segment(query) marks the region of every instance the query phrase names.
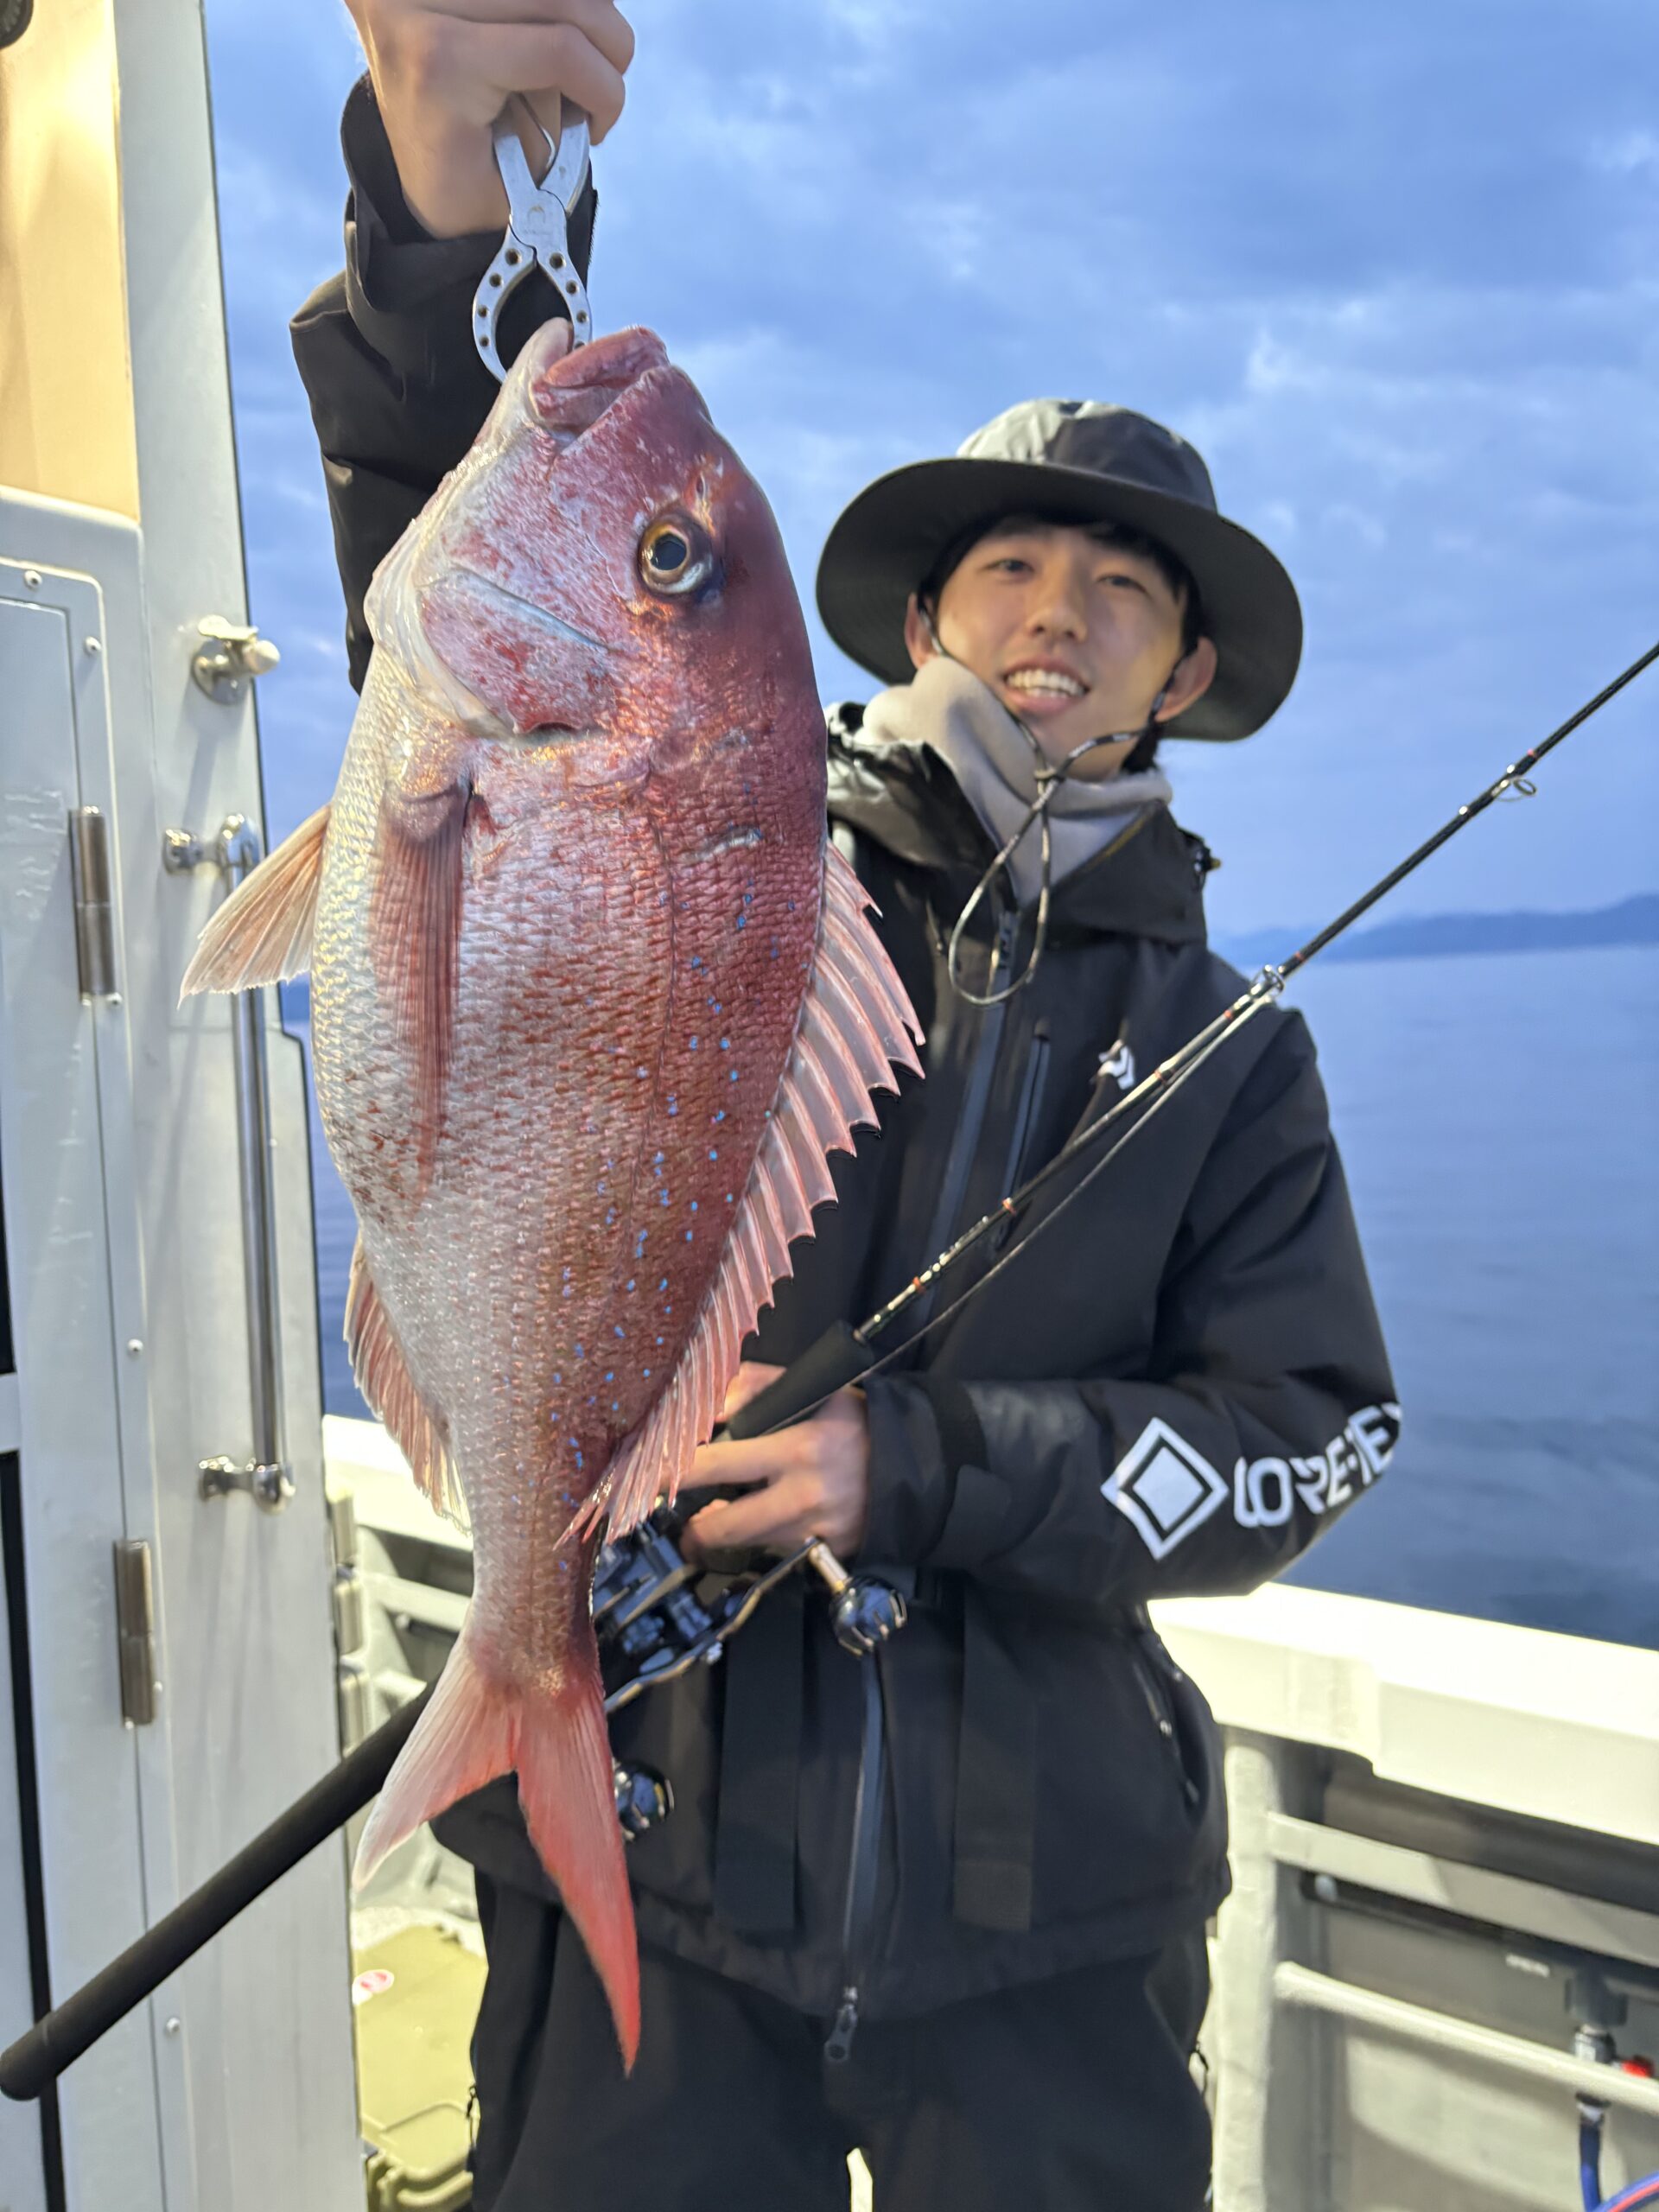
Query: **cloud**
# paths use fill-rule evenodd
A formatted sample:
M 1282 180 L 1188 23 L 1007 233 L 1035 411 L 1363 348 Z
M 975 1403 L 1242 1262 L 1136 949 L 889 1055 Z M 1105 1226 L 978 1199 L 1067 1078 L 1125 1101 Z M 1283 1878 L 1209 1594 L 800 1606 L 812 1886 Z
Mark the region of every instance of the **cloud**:
M 1659 160 L 1650 23 L 1619 0 L 1446 9 L 1419 0 L 1365 16 L 1305 0 L 1194 0 L 1179 19 L 1085 0 L 1033 0 L 1012 38 L 1005 5 L 957 0 L 950 10 L 824 0 L 758 16 L 748 0 L 659 0 L 641 10 L 627 115 L 598 157 L 601 211 L 592 290 L 600 320 L 660 327 L 773 499 L 804 597 L 828 524 L 862 482 L 911 457 L 944 452 L 1015 397 L 1041 391 L 1120 398 L 1184 430 L 1206 454 L 1224 507 L 1292 563 L 1308 616 L 1303 676 L 1276 725 L 1245 747 L 1170 747 L 1183 812 L 1227 855 L 1211 906 L 1229 928 L 1331 912 L 1649 640 L 1659 599 Z M 261 702 L 274 823 L 297 821 L 327 791 L 348 714 L 330 539 L 305 403 L 288 358 L 285 317 L 339 257 L 338 108 L 359 62 L 333 0 L 301 0 L 277 22 L 250 0 L 213 0 L 210 16 L 238 438 L 256 612 L 289 654 Z M 1654 715 L 1637 688 L 1541 776 L 1541 798 L 1463 840 L 1424 883 L 1427 905 L 1594 904 L 1653 884 Z M 870 686 L 814 631 L 825 694 L 855 696 Z

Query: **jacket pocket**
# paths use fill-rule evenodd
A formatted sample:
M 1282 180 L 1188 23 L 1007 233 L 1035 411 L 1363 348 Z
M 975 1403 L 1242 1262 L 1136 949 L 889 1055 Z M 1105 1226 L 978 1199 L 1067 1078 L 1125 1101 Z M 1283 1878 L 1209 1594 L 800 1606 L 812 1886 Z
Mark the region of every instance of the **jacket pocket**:
M 1140 1639 L 1145 1664 L 1161 1694 L 1173 1727 L 1186 1796 L 1195 1822 L 1195 1849 L 1201 1857 L 1211 1861 L 1224 1856 L 1229 1839 L 1220 1733 L 1203 1694 L 1176 1663 L 1155 1630 L 1147 1626 Z
M 1023 1647 L 1020 1659 L 1032 1681 L 1039 1717 L 1033 1918 L 1037 1926 L 1082 1921 L 1154 1901 L 1188 1886 L 1202 1872 L 1196 1839 L 1200 1822 L 1185 1759 L 1181 1721 L 1135 1635 L 1050 1627 Z

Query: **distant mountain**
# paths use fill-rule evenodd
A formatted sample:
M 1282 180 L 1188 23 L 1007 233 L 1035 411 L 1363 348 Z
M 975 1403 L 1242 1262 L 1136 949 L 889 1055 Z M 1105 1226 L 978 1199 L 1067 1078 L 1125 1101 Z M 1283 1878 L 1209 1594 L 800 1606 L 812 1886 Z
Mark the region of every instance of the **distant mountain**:
M 1522 910 L 1503 912 L 1465 912 L 1402 918 L 1357 931 L 1333 943 L 1319 957 L 1325 962 L 1370 961 L 1659 944 L 1659 893 L 1636 895 L 1603 909 L 1562 912 Z M 1250 972 L 1266 962 L 1285 957 L 1313 933 L 1306 925 L 1219 936 L 1213 940 L 1217 950 L 1239 968 Z M 285 1022 L 309 1022 L 309 982 L 303 978 L 279 987 Z
M 1328 963 L 1522 952 L 1659 943 L 1659 893 L 1638 894 L 1602 909 L 1567 912 L 1523 910 L 1503 912 L 1468 912 L 1401 918 L 1354 932 L 1336 941 L 1319 957 Z M 1216 950 L 1238 967 L 1248 971 L 1289 954 L 1312 934 L 1311 929 L 1287 927 L 1216 938 Z

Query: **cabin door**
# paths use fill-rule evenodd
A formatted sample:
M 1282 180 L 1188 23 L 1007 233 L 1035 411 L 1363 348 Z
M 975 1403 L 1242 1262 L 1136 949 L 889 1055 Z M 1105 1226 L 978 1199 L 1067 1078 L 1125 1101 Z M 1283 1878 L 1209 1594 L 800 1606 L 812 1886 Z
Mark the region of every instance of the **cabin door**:
M 184 963 L 227 880 L 212 857 L 232 817 L 262 819 L 251 684 L 207 688 L 192 675 L 205 619 L 246 620 L 201 21 L 193 0 L 37 11 L 0 60 L 0 119 L 27 116 L 27 130 L 0 130 L 0 324 L 10 348 L 0 433 L 0 2039 L 76 1988 L 275 1817 L 339 1757 L 332 1569 L 323 1485 L 307 1128 L 301 1050 L 279 1030 L 274 991 L 254 995 L 255 1038 L 230 1000 L 177 1001 Z M 0 2212 L 359 2212 L 364 2184 L 355 2109 L 344 1845 L 332 1839 L 70 2069 L 46 2107 L 0 2105 Z M 263 1103 L 252 1110 L 245 1076 L 252 1044 L 264 1044 Z M 245 1484 L 250 1463 L 275 1452 L 284 1480 Z

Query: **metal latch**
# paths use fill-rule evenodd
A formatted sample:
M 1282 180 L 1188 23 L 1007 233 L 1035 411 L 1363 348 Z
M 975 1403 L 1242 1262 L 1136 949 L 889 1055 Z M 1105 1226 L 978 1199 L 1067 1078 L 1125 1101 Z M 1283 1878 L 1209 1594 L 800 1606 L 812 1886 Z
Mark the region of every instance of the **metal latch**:
M 244 1464 L 221 1455 L 200 1460 L 198 1464 L 198 1495 L 205 1501 L 237 1493 L 248 1493 L 265 1512 L 281 1511 L 295 1495 L 295 1485 L 287 1466 L 279 1460 L 258 1458 Z
M 198 623 L 199 632 L 204 641 L 192 656 L 192 674 L 197 685 L 219 704 L 234 704 L 241 699 L 250 681 L 274 669 L 280 662 L 280 652 L 271 641 L 261 638 L 255 626 L 232 623 L 225 618 L 207 617 Z
M 83 998 L 118 999 L 107 820 L 97 806 L 86 806 L 70 810 L 69 823 L 72 882 L 79 988 Z
M 115 1577 L 121 1708 L 124 1723 L 133 1726 L 150 1725 L 155 1720 L 157 1682 L 152 1574 L 149 1545 L 143 1541 L 120 1541 L 113 1546 Z

